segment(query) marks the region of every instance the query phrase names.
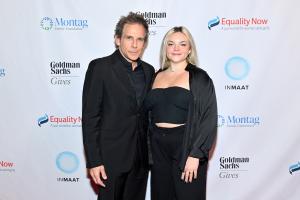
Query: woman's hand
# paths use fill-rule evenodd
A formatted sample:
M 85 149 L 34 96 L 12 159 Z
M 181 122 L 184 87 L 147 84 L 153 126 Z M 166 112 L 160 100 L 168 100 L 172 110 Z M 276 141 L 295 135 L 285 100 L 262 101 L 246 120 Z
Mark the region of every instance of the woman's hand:
M 189 182 L 191 183 L 194 177 L 195 180 L 197 178 L 197 174 L 199 163 L 199 159 L 197 158 L 192 157 L 188 157 L 186 163 L 184 171 L 182 172 L 181 179 L 185 181 L 186 183 Z

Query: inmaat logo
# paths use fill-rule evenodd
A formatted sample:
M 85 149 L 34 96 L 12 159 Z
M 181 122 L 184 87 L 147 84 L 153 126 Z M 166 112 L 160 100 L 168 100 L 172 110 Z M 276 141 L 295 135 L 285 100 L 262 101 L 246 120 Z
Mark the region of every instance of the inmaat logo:
M 59 170 L 63 172 L 68 174 L 73 173 L 78 169 L 79 165 L 79 160 L 77 156 L 72 152 L 66 151 L 59 153 L 57 157 L 56 158 L 56 165 Z
M 41 21 L 40 24 L 41 28 L 45 30 L 51 30 L 53 26 L 53 20 L 52 19 L 48 17 L 44 17 Z
M 48 122 L 49 120 L 48 116 L 46 113 L 45 115 L 39 118 L 38 119 L 38 126 L 42 127 L 41 126 L 41 125 Z
M 208 28 L 210 31 L 212 27 L 219 25 L 220 21 L 219 17 L 217 16 L 218 17 L 214 18 L 208 22 Z
M 242 57 L 238 56 L 234 56 L 236 57 L 232 57 L 226 62 L 225 67 L 225 72 L 228 77 L 233 80 L 241 80 L 248 76 L 250 70 L 250 66 L 246 59 Z

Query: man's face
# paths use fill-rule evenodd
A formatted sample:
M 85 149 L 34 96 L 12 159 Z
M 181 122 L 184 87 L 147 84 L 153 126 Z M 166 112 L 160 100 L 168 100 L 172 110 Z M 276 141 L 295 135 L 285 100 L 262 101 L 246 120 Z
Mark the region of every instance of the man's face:
M 130 62 L 134 62 L 142 55 L 145 45 L 145 30 L 143 26 L 139 24 L 125 24 L 123 30 L 122 36 L 119 38 L 115 38 L 116 43 L 119 47 L 119 49 L 124 57 Z

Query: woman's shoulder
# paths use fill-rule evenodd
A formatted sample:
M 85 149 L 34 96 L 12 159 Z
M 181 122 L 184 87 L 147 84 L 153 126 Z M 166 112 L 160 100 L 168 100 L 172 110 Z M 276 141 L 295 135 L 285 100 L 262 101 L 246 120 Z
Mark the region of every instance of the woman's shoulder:
M 155 73 L 156 75 L 160 73 L 162 73 L 166 70 L 165 69 L 159 68 Z
M 190 70 L 192 76 L 191 83 L 191 87 L 194 94 L 202 96 L 201 94 L 212 94 L 210 93 L 214 92 L 214 84 L 212 80 L 206 71 L 194 65 L 194 67 L 192 67 L 191 72 Z
M 160 69 L 162 68 L 158 69 L 155 73 L 155 77 L 160 77 L 165 75 L 166 70 L 164 69 Z
M 190 64 L 187 66 L 187 70 L 191 72 L 193 74 L 194 78 L 195 78 L 199 81 L 210 81 L 211 79 L 207 72 L 203 69 L 192 64 Z

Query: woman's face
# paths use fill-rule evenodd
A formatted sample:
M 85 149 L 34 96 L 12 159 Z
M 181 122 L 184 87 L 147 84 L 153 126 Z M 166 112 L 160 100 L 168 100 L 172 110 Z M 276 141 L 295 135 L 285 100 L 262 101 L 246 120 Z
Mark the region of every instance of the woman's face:
M 181 32 L 176 32 L 172 34 L 168 37 L 166 51 L 167 57 L 171 63 L 176 64 L 184 62 L 186 62 L 186 58 L 187 58 L 191 50 L 190 49 L 190 45 L 187 37 Z

